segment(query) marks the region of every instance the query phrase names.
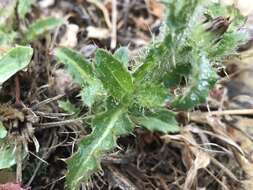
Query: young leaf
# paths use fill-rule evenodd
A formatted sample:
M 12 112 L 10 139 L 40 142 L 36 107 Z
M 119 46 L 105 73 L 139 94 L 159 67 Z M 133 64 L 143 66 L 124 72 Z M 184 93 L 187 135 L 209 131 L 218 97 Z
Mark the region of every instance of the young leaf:
M 131 132 L 132 128 L 132 124 L 129 119 L 125 112 L 122 108 L 107 110 L 106 112 L 96 116 L 92 123 L 92 127 L 93 131 L 90 135 L 85 137 L 80 142 L 78 150 L 67 162 L 69 170 L 66 177 L 68 189 L 74 190 L 79 188 L 80 183 L 82 180 L 87 181 L 92 173 L 100 169 L 101 169 L 100 164 L 101 158 L 104 153 L 113 149 L 116 145 L 116 140 L 119 135 L 127 134 Z
M 96 65 L 98 77 L 101 81 L 102 82 L 104 87 L 112 96 L 120 101 L 121 100 L 125 97 L 127 97 L 132 94 L 133 90 L 133 82 L 130 74 L 122 64 L 109 53 L 103 50 L 98 50 L 96 53 Z
M 17 11 L 19 16 L 19 18 L 23 19 L 25 16 L 31 9 L 32 4 L 36 1 L 33 0 L 19 0 L 18 3 Z
M 160 85 L 153 83 L 144 83 L 143 85 L 139 85 L 135 93 L 134 94 L 134 98 L 137 104 L 138 104 L 142 107 L 152 108 L 155 107 L 161 107 L 165 105 L 166 100 L 170 99 L 169 98 L 169 93 L 167 89 L 162 85 Z
M 0 85 L 3 83 L 16 73 L 21 70 L 25 68 L 29 64 L 33 54 L 33 49 L 29 47 L 22 46 L 18 46 L 18 47 L 13 48 L 5 54 L 0 58 Z
M 246 42 L 246 39 L 248 39 L 247 34 L 240 33 L 237 31 L 233 32 L 231 32 L 225 33 L 222 37 L 222 38 L 213 48 L 209 49 L 208 54 L 211 60 L 212 59 L 220 60 L 223 58 L 232 54 L 236 54 L 236 50 L 238 47 L 240 45 Z
M 91 84 L 86 85 L 82 90 L 80 94 L 82 99 L 83 103 L 89 107 L 91 107 L 95 102 L 97 100 L 101 97 L 102 97 L 106 94 L 100 81 L 98 80 L 93 80 L 95 81 Z
M 68 70 L 74 79 L 74 80 L 80 84 L 88 83 L 92 83 L 93 81 L 94 76 L 91 63 L 90 63 L 85 59 L 82 56 L 82 55 L 75 51 L 68 48 L 62 47 L 64 48 L 57 48 L 54 53 L 58 60 L 65 64 L 67 66 Z
M 168 133 L 170 132 L 174 133 L 175 132 L 179 132 L 180 129 L 177 122 L 175 118 L 175 114 L 172 112 L 166 109 L 161 109 L 159 110 L 154 110 L 153 112 L 149 111 L 147 111 L 143 114 L 139 114 L 135 116 L 132 116 L 131 118 L 134 122 L 135 123 L 146 128 L 151 131 L 159 131 L 164 133 Z
M 82 55 L 75 51 L 68 48 L 57 48 L 55 51 L 55 55 L 58 59 L 60 61 L 66 65 L 68 69 L 68 70 L 76 82 L 80 84 L 83 88 L 80 94 L 83 102 L 86 106 L 91 107 L 97 98 L 104 95 L 105 93 L 103 87 L 101 83 L 95 76 L 93 71 L 92 64 L 84 58 L 83 59 Z
M 184 28 L 185 29 L 189 26 L 189 22 L 191 18 L 193 16 L 198 5 L 202 0 L 186 0 L 188 1 L 182 0 L 164 0 L 163 3 L 165 4 L 165 8 L 167 12 L 166 24 L 169 29 L 174 34 L 179 36 L 180 33 L 184 32 Z
M 122 62 L 125 67 L 128 68 L 129 56 L 129 52 L 127 47 L 121 47 L 117 49 L 114 54 L 114 57 L 120 61 L 121 62 Z
M 41 35 L 50 30 L 51 30 L 60 25 L 63 24 L 64 20 L 62 19 L 49 17 L 47 18 L 40 19 L 32 23 L 32 24 L 28 29 L 28 30 L 25 35 L 25 39 L 24 42 L 29 43 L 33 41 Z
M 217 77 L 216 71 L 212 68 L 211 64 L 205 55 L 201 55 L 201 51 L 196 54 L 196 62 L 193 66 L 192 72 L 193 70 L 192 78 L 189 85 L 190 87 L 185 91 L 183 95 L 177 97 L 173 100 L 172 105 L 173 107 L 181 109 L 191 109 L 196 106 L 204 102 L 205 102 L 206 98 L 208 95 L 209 89 L 213 86 L 216 81 Z
M 150 80 L 150 76 L 155 70 L 155 66 L 159 67 L 160 62 L 162 62 L 165 52 L 169 51 L 168 50 L 168 46 L 167 48 L 165 44 L 167 41 L 168 40 L 170 40 L 169 35 L 167 39 L 167 37 L 161 42 L 154 43 L 147 52 L 147 54 L 142 62 L 142 64 L 140 64 L 134 72 L 133 75 L 135 83 L 139 84 L 143 81 Z

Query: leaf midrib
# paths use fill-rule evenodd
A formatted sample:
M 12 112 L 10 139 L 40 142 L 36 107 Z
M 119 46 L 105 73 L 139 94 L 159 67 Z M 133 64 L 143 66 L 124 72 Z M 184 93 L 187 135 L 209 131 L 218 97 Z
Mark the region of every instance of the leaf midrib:
M 90 153 L 82 163 L 82 165 L 86 165 L 90 160 L 94 154 L 96 150 L 100 147 L 101 147 L 101 145 L 108 135 L 109 134 L 110 134 L 112 129 L 115 125 L 120 114 L 122 114 L 123 110 L 124 109 L 120 109 L 116 111 L 111 117 L 111 119 L 109 123 L 107 128 L 105 128 L 103 135 L 99 139 L 97 143 L 93 146 L 92 147 L 91 151 L 89 151 Z M 79 181 L 83 179 L 81 178 L 74 177 L 74 179 L 77 179 L 77 183 L 76 183 L 77 185 Z M 79 173 L 80 172 L 76 172 L 78 176 Z M 82 167 L 79 168 L 82 169 Z

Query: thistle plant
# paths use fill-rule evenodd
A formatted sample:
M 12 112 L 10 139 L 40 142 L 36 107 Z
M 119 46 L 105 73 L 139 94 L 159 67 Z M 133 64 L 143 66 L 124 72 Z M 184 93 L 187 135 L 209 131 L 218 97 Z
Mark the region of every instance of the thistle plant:
M 90 127 L 92 131 L 89 135 L 82 138 L 74 155 L 67 160 L 68 170 L 66 177 L 66 185 L 68 189 L 78 189 L 81 182 L 88 180 L 93 173 L 101 169 L 101 159 L 104 154 L 114 149 L 117 145 L 117 138 L 123 135 L 132 134 L 135 126 L 144 127 L 151 131 L 157 131 L 163 133 L 172 133 L 179 132 L 180 128 L 175 118 L 177 110 L 188 111 L 205 102 L 209 91 L 218 79 L 216 68 L 222 65 L 222 61 L 232 54 L 236 54 L 236 47 L 246 40 L 245 35 L 238 32 L 238 28 L 242 26 L 244 19 L 234 8 L 199 0 L 162 0 L 167 15 L 158 38 L 146 48 L 139 60 L 131 68 L 128 64 L 129 60 L 127 48 L 119 48 L 114 54 L 102 49 L 97 50 L 94 60 L 86 60 L 76 51 L 64 47 L 55 49 L 55 55 L 59 61 L 65 64 L 76 82 L 80 84 L 82 90 L 80 94 L 84 106 L 89 108 L 92 119 Z M 177 94 L 172 93 L 177 89 Z

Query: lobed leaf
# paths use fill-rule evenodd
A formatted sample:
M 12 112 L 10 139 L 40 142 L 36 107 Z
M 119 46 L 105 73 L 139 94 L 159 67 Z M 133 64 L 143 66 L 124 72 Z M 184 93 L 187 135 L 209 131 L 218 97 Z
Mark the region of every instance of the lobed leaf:
M 154 74 L 156 70 L 155 67 L 160 67 L 160 65 L 159 64 L 164 61 L 164 57 L 165 59 L 168 57 L 164 55 L 167 53 L 170 55 L 169 51 L 172 50 L 170 45 L 171 39 L 169 34 L 164 40 L 165 41 L 154 43 L 147 52 L 147 54 L 143 60 L 142 59 L 142 64 L 140 64 L 134 72 L 133 74 L 134 80 L 137 85 L 144 81 L 149 80 L 151 80 L 152 76 L 153 72 Z
M 92 173 L 100 169 L 101 169 L 100 163 L 102 155 L 107 152 L 113 149 L 116 145 L 116 140 L 119 135 L 127 134 L 132 131 L 132 124 L 129 119 L 123 108 L 119 107 L 114 109 L 111 109 L 101 114 L 96 116 L 92 123 L 92 133 L 81 140 L 78 150 L 67 162 L 69 170 L 66 177 L 68 189 L 74 190 L 79 188 L 81 181 L 87 181 Z
M 33 49 L 29 47 L 22 46 L 18 46 L 14 48 L 13 48 L 5 54 L 0 58 L 0 85 L 3 83 L 19 71 L 25 68 L 29 64 L 33 54 Z
M 192 72 L 193 70 L 191 81 L 190 79 L 190 84 L 188 84 L 189 88 L 184 92 L 184 94 L 177 97 L 172 101 L 172 106 L 176 108 L 183 109 L 190 109 L 200 104 L 205 102 L 206 98 L 208 95 L 209 89 L 213 86 L 216 81 L 217 77 L 217 75 L 211 64 L 205 55 L 201 55 L 200 51 L 196 56 L 196 61 L 193 67 Z
M 82 55 L 75 51 L 68 48 L 62 47 L 64 48 L 57 48 L 54 53 L 58 60 L 65 64 L 67 66 L 68 70 L 74 79 L 74 80 L 80 84 L 88 83 L 92 83 L 94 78 L 94 75 L 91 63 L 82 57 Z
M 189 25 L 189 22 L 194 14 L 196 9 L 202 0 L 186 0 L 188 1 L 182 0 L 163 0 L 164 5 L 165 3 L 165 8 L 167 12 L 166 24 L 171 31 L 173 33 L 177 35 L 178 35 L 184 31 Z
M 60 61 L 66 65 L 70 74 L 71 74 L 75 81 L 80 84 L 83 88 L 81 91 L 80 95 L 83 102 L 86 106 L 91 107 L 94 103 L 94 102 L 105 94 L 103 87 L 101 83 L 95 76 L 93 70 L 92 65 L 89 61 L 82 57 L 82 55 L 75 51 L 68 48 L 62 47 L 64 48 L 57 48 L 55 51 L 55 55 L 58 59 Z
M 125 97 L 127 97 L 133 93 L 133 83 L 132 78 L 130 74 L 125 67 L 121 64 L 119 60 L 114 58 L 111 54 L 103 50 L 98 50 L 96 53 L 96 69 L 98 77 L 102 83 L 108 94 L 110 94 L 115 98 L 120 101 Z
M 28 30 L 25 35 L 25 39 L 24 42 L 29 43 L 33 41 L 41 35 L 48 31 L 53 29 L 58 26 L 64 23 L 64 20 L 62 19 L 50 17 L 46 17 L 48 18 L 45 18 L 37 20 L 33 23 L 31 25 L 28 29 Z

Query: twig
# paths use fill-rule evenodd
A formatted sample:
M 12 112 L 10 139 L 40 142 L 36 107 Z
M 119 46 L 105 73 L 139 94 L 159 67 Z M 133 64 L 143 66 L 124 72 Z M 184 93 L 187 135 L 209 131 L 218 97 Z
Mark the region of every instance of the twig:
M 15 104 L 16 106 L 20 106 L 21 102 L 20 93 L 20 83 L 18 73 L 17 73 L 15 77 Z
M 55 97 L 49 98 L 40 102 L 37 104 L 33 106 L 32 107 L 33 111 L 34 110 L 40 107 L 41 106 L 42 106 L 51 102 L 54 101 L 58 100 L 65 96 L 65 94 L 61 94 L 56 96 Z
M 52 122 L 44 123 L 36 124 L 36 126 L 40 126 L 41 127 L 35 130 L 38 130 L 47 129 L 55 127 L 59 127 L 64 125 L 73 123 L 78 122 L 83 122 L 81 121 L 85 118 L 76 118 L 78 119 L 63 120 L 65 121 Z
M 109 29 L 113 28 L 112 27 L 112 23 L 111 23 L 109 14 L 107 10 L 103 4 L 98 1 L 94 0 L 88 0 L 86 1 L 93 4 L 100 9 L 103 13 L 105 20 L 106 23 Z
M 45 151 L 42 156 L 42 158 L 40 158 L 31 152 L 29 150 L 29 154 L 30 153 L 35 156 L 35 157 L 39 159 L 39 161 L 34 171 L 33 170 L 33 174 L 26 185 L 26 186 L 30 186 L 36 176 L 36 175 L 40 168 L 42 163 L 46 163 L 48 166 L 48 161 L 47 163 L 44 159 L 48 158 L 48 157 L 50 153 L 50 151 Z M 47 143 L 46 147 L 49 147 L 51 142 L 52 142 L 53 135 L 50 135 L 48 141 L 47 139 Z
M 213 179 L 219 183 L 223 188 L 225 190 L 229 190 L 225 184 L 220 180 L 211 172 L 206 168 L 203 169 L 206 171 L 212 178 L 213 176 Z
M 253 109 L 238 109 L 234 110 L 227 110 L 213 111 L 201 113 L 202 112 L 193 112 L 189 114 L 196 114 L 203 115 L 203 114 L 207 116 L 210 115 L 215 115 L 219 116 L 226 115 L 253 115 Z
M 111 49 L 115 49 L 117 44 L 117 0 L 111 0 L 112 2 L 112 25 L 111 38 L 111 42 L 110 47 Z

